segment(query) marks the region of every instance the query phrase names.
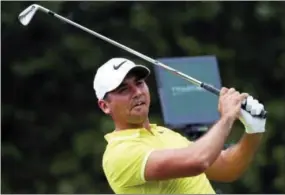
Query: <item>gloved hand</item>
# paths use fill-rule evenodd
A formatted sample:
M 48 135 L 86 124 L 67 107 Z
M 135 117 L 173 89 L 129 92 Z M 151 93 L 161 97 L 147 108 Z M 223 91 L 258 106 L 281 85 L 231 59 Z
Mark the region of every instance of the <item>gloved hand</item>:
M 250 114 L 260 114 L 261 112 L 264 108 L 263 104 L 259 103 L 258 100 L 252 98 L 254 97 L 250 96 L 246 98 L 246 108 L 244 108 L 248 111 L 241 109 L 241 113 L 239 118 L 242 123 L 244 124 L 246 133 L 251 134 L 257 133 L 261 133 L 265 132 L 265 129 L 266 119 L 255 117 L 254 117 Z

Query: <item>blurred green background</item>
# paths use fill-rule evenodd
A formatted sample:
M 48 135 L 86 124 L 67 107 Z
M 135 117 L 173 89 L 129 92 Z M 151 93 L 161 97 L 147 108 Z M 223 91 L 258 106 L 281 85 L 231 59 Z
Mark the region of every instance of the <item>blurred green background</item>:
M 1 133 L 2 137 L 1 148 L 1 163 L 2 173 L 1 185 L 2 193 L 113 193 L 107 183 L 100 164 L 106 143 L 103 137 L 105 133 L 112 131 L 113 125 L 111 120 L 100 112 L 92 86 L 94 74 L 99 66 L 112 57 L 121 56 L 140 61 L 131 55 L 82 31 L 39 12 L 28 27 L 24 27 L 18 22 L 17 15 L 34 1 L 28 2 L 1 2 L 2 47 L 1 86 Z M 96 2 L 35 2 L 149 56 L 154 58 L 207 55 L 217 55 L 223 86 L 233 86 L 242 91 L 246 91 L 261 100 L 265 104 L 269 114 L 267 125 L 267 131 L 260 149 L 248 171 L 238 181 L 228 184 L 214 183 L 215 188 L 224 193 L 285 193 L 285 57 L 285 2 L 134 2 Z M 162 115 L 156 88 L 154 73 L 148 81 L 152 92 L 151 121 L 163 125 Z M 242 125 L 237 125 L 230 141 L 237 141 L 242 131 Z

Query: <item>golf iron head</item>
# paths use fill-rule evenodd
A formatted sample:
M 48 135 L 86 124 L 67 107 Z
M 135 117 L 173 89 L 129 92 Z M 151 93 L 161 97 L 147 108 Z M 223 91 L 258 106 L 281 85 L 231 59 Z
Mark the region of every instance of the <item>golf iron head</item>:
M 22 25 L 26 26 L 28 25 L 35 14 L 39 7 L 39 6 L 34 4 L 30 6 L 24 10 L 19 14 L 18 18 Z
M 18 17 L 19 20 L 22 25 L 27 26 L 30 22 L 37 11 L 40 10 L 44 12 L 49 14 L 53 14 L 54 13 L 49 10 L 41 6 L 36 4 L 33 4 L 31 5 L 21 12 Z

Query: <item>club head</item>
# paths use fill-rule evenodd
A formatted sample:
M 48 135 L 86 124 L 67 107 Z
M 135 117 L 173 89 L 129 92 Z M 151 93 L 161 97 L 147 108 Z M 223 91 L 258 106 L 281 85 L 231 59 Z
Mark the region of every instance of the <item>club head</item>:
M 23 11 L 19 14 L 18 18 L 22 25 L 26 26 L 27 25 L 28 25 L 36 12 L 38 10 L 39 6 L 35 4 L 34 4 L 30 6 Z

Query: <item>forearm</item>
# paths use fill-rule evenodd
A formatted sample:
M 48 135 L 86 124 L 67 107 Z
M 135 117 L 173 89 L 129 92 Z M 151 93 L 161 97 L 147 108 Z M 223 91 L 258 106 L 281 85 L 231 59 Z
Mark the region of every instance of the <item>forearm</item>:
M 221 155 L 223 163 L 224 170 L 224 174 L 228 175 L 229 178 L 235 179 L 239 177 L 246 170 L 253 158 L 259 146 L 262 139 L 263 134 L 261 133 L 253 134 L 249 134 L 245 133 L 239 142 L 235 145 L 223 151 Z
M 201 159 L 206 162 L 209 166 L 215 161 L 220 154 L 223 148 L 225 142 L 230 133 L 234 120 L 230 119 L 231 118 L 224 117 L 219 120 L 206 134 L 196 141 L 190 146 L 191 150 L 191 154 L 189 154 L 189 158 L 193 158 L 193 156 Z

